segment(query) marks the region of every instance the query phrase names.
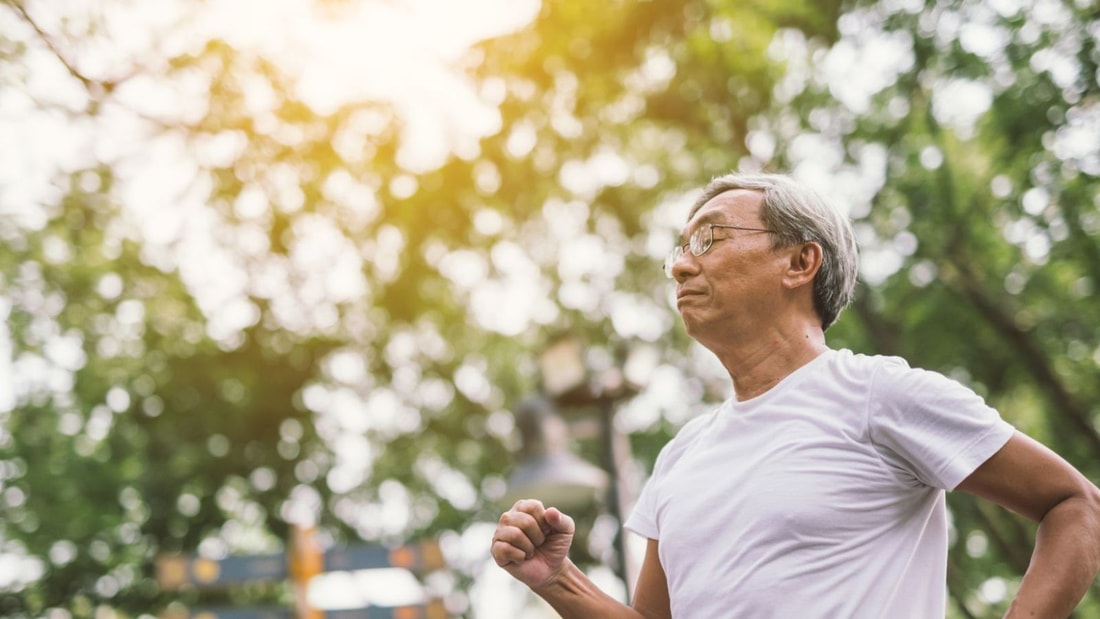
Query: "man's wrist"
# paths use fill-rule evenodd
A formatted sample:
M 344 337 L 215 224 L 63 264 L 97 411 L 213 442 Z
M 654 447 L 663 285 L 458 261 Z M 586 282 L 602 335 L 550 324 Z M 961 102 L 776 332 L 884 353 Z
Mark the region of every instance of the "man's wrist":
M 567 556 L 558 568 L 553 572 L 539 585 L 530 587 L 532 591 L 541 597 L 548 599 L 576 589 L 577 583 L 584 574 L 579 569 Z

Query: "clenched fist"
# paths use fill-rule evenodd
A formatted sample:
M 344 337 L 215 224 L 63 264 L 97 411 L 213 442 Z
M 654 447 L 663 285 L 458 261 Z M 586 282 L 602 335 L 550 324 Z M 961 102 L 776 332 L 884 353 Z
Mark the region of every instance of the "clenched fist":
M 525 499 L 516 502 L 513 507 L 502 515 L 492 540 L 491 553 L 496 563 L 517 579 L 533 589 L 539 589 L 554 579 L 563 569 L 575 532 L 574 520 L 553 507 L 547 509 L 539 500 Z

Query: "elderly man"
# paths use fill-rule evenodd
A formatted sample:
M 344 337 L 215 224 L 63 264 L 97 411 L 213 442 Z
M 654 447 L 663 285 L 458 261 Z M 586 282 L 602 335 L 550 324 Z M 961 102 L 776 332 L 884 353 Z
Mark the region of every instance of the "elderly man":
M 727 175 L 707 184 L 664 268 L 677 285 L 676 302 L 687 332 L 719 358 L 732 380 L 734 397 L 712 412 L 689 421 L 662 450 L 626 526 L 649 539 L 631 608 L 619 603 L 597 589 L 567 557 L 575 528 L 571 517 L 536 500 L 521 500 L 501 516 L 490 547 L 495 561 L 569 618 L 715 619 L 769 617 L 943 618 L 945 612 L 947 541 L 945 490 L 963 490 L 1003 506 L 1040 523 L 1032 559 L 1008 617 L 1066 617 L 1081 599 L 1100 568 L 1100 490 L 1056 454 L 1012 428 L 974 392 L 936 373 L 913 369 L 900 359 L 829 349 L 824 333 L 853 296 L 858 256 L 849 222 L 822 198 L 784 175 Z

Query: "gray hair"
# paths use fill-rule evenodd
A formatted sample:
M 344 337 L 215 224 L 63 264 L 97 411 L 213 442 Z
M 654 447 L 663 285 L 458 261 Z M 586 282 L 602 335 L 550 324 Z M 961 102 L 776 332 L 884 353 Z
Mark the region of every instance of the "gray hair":
M 825 330 L 832 325 L 842 311 L 852 300 L 857 277 L 858 253 L 850 221 L 831 203 L 819 194 L 788 176 L 779 174 L 746 174 L 732 173 L 711 179 L 693 206 L 688 220 L 707 202 L 725 192 L 737 189 L 760 191 L 763 195 L 761 217 L 765 226 L 774 232 L 773 248 L 780 248 L 806 242 L 816 242 L 822 247 L 823 261 L 813 283 L 813 304 Z

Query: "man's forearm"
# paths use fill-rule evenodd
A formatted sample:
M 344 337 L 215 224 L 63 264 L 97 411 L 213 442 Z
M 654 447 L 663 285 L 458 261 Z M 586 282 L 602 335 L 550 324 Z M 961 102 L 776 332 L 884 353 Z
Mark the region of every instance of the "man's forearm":
M 1006 615 L 1006 619 L 1041 617 L 1068 617 L 1088 590 L 1100 568 L 1100 508 L 1094 494 L 1088 498 L 1078 497 L 1067 499 L 1050 510 L 1039 524 L 1034 552 L 1029 566 L 1016 597 Z
M 590 619 L 594 617 L 610 619 L 646 619 L 642 614 L 607 595 L 594 584 L 575 564 L 567 560 L 565 567 L 560 574 L 547 584 L 533 591 L 549 603 L 563 619 Z

